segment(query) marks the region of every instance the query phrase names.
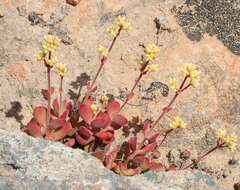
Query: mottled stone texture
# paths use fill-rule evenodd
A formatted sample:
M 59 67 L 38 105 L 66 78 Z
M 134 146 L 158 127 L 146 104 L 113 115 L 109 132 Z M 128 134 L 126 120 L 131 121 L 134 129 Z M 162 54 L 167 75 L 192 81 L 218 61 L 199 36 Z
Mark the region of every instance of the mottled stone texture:
M 85 190 L 122 190 L 126 189 L 137 190 L 201 190 L 219 190 L 219 188 L 211 177 L 203 173 L 196 171 L 197 172 L 187 171 L 171 172 L 163 173 L 165 172 L 155 173 L 151 172 L 135 177 L 120 177 L 104 168 L 100 162 L 88 154 L 80 150 L 76 150 L 66 147 L 62 144 L 43 140 L 30 137 L 25 134 L 14 131 L 10 132 L 10 131 L 0 129 L 0 189 L 3 190 L 26 190 L 31 189 L 38 190 L 42 189 L 55 190 L 55 189 L 78 190 L 84 189 Z

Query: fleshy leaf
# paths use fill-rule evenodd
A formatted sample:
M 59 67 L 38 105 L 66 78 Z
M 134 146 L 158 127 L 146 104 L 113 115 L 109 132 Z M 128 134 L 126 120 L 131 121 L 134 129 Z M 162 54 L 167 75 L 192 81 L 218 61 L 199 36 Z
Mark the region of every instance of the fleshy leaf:
M 76 139 L 77 141 L 80 145 L 84 146 L 92 142 L 95 138 L 92 136 L 86 140 L 87 139 L 82 138 L 80 135 L 76 135 Z
M 59 117 L 60 113 L 59 114 L 60 110 L 60 107 L 58 99 L 54 99 L 53 104 L 53 110 L 56 116 Z
M 37 107 L 34 109 L 34 110 L 33 114 L 34 118 L 37 122 L 38 123 L 44 127 L 46 128 L 47 126 L 46 121 L 47 123 L 47 109 L 45 107 L 41 106 Z
M 93 110 L 91 109 L 90 105 L 86 104 L 80 104 L 79 107 L 79 113 L 82 118 L 86 123 L 90 124 L 91 120 L 92 121 L 94 114 Z
M 91 124 L 94 128 L 104 128 L 108 126 L 110 124 L 111 120 L 108 114 L 103 112 L 102 112 L 98 114 L 96 118 L 96 119 L 93 120 Z
M 72 127 L 70 122 L 66 122 L 63 127 L 56 131 L 47 132 L 46 137 L 46 139 L 56 141 L 58 141 L 65 138 L 67 136 L 68 136 L 69 131 L 73 128 Z
M 129 145 L 131 150 L 134 152 L 136 150 L 137 146 L 137 137 L 133 137 L 129 139 L 128 142 Z
M 106 142 L 110 142 L 113 138 L 114 134 L 112 131 L 102 131 L 94 135 L 97 137 L 102 140 Z
M 147 145 L 137 152 L 137 155 L 146 155 L 144 154 L 148 153 L 152 152 L 156 149 L 157 145 L 156 143 L 152 143 Z
M 116 149 L 111 152 L 105 157 L 104 164 L 106 168 L 111 169 L 115 167 L 116 166 L 116 162 L 115 164 L 114 162 L 120 149 L 120 146 L 119 145 L 115 148 Z
M 144 137 L 147 138 L 149 130 L 151 126 L 149 121 L 145 121 L 144 123 L 143 130 Z
M 65 120 L 61 119 L 54 119 L 50 121 L 50 127 L 51 129 L 55 129 L 55 130 L 60 128 L 64 126 L 66 122 Z
M 40 137 L 42 136 L 41 132 L 41 128 L 33 118 L 27 125 L 27 131 L 31 136 L 36 137 Z
M 65 145 L 70 147 L 74 146 L 75 142 L 75 139 L 73 138 L 69 139 L 68 140 L 65 144 Z
M 119 114 L 117 114 L 113 119 L 111 125 L 115 130 L 119 129 L 120 128 L 124 125 L 128 123 L 128 120 L 123 116 Z
M 92 132 L 87 128 L 83 126 L 81 126 L 79 130 L 79 134 L 82 135 L 80 136 L 86 140 L 92 136 Z
M 107 106 L 107 111 L 111 118 L 113 119 L 116 115 L 117 114 L 119 113 L 120 109 L 120 104 L 116 101 L 112 100 L 114 101 L 109 102 Z

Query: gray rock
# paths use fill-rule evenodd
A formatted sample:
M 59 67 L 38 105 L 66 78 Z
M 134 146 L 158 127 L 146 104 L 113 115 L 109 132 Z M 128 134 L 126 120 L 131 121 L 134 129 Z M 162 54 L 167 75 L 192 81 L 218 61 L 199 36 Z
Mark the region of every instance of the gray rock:
M 200 190 L 204 189 L 209 190 L 220 190 L 220 189 L 213 179 L 213 178 L 199 171 L 157 172 L 159 173 L 149 172 L 143 175 L 131 177 L 121 177 L 106 169 L 104 167 L 99 161 L 87 153 L 80 150 L 73 149 L 66 147 L 60 143 L 52 142 L 30 137 L 23 133 L 16 131 L 9 131 L 0 129 L 0 190 L 28 190 L 32 189 L 36 190 L 41 189 L 56 190 L 60 189 L 73 190 L 79 189 L 90 190 L 96 189 L 103 190 L 122 190 L 126 189 L 135 190 Z

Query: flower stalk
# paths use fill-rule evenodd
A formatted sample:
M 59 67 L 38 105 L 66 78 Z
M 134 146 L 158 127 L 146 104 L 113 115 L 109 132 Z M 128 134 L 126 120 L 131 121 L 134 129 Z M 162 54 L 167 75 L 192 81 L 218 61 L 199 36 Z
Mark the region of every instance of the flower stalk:
M 211 153 L 217 150 L 217 149 L 221 149 L 225 147 L 226 147 L 226 146 L 225 142 L 219 143 L 219 141 L 218 141 L 216 146 L 211 149 L 207 152 L 201 156 L 197 158 L 198 159 L 192 161 L 192 163 L 191 163 L 183 168 L 183 169 L 187 169 L 192 167 L 192 166 L 196 165 L 201 161 L 207 156 Z
M 152 129 L 153 128 L 160 122 L 160 121 L 164 116 L 164 115 L 170 111 L 171 111 L 171 107 L 176 100 L 179 95 L 184 91 L 190 87 L 192 85 L 187 85 L 185 88 L 184 86 L 188 77 L 189 76 L 185 76 L 185 77 L 182 82 L 179 88 L 175 93 L 174 97 L 171 100 L 168 105 L 164 107 L 160 115 L 157 119 L 153 125 Z

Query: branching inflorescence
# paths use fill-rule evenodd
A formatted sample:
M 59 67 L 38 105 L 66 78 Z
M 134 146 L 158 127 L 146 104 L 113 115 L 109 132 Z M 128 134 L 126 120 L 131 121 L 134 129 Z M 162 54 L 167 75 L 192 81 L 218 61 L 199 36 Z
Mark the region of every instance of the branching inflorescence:
M 128 119 L 120 113 L 127 104 L 133 97 L 137 86 L 143 77 L 149 73 L 158 71 L 158 66 L 155 62 L 160 50 L 156 45 L 150 44 L 145 47 L 144 54 L 139 70 L 139 74 L 127 95 L 122 105 L 116 100 L 109 99 L 105 94 L 100 99 L 101 104 L 98 105 L 92 95 L 97 89 L 96 83 L 104 66 L 108 62 L 108 57 L 122 32 L 130 30 L 131 26 L 125 17 L 118 16 L 116 25 L 108 28 L 107 31 L 112 37 L 112 41 L 107 49 L 103 46 L 99 46 L 100 60 L 100 65 L 92 81 L 87 86 L 86 93 L 82 100 L 74 103 L 63 98 L 63 82 L 64 78 L 68 72 L 66 65 L 58 62 L 55 53 L 60 43 L 58 37 L 51 35 L 46 36 L 41 50 L 37 55 L 37 60 L 42 61 L 47 71 L 47 90 L 43 90 L 43 94 L 47 101 L 47 107 L 43 106 L 36 107 L 33 111 L 33 117 L 23 130 L 30 135 L 36 137 L 43 138 L 48 140 L 59 141 L 70 147 L 81 148 L 98 158 L 108 168 L 121 175 L 134 175 L 142 173 L 149 170 L 171 170 L 157 159 L 160 153 L 159 148 L 167 138 L 169 134 L 178 129 L 183 129 L 188 126 L 181 117 L 177 116 L 173 119 L 168 130 L 161 135 L 156 128 L 161 120 L 166 114 L 172 110 L 172 106 L 176 100 L 180 95 L 191 87 L 195 88 L 199 85 L 200 73 L 194 65 L 189 64 L 182 68 L 183 78 L 181 84 L 177 78 L 170 79 L 170 86 L 174 92 L 174 95 L 170 101 L 162 110 L 158 118 L 151 124 L 147 119 L 143 124 L 142 135 L 138 135 L 131 137 L 121 144 L 114 147 L 116 140 L 116 132 L 120 129 L 128 126 Z M 183 168 L 187 169 L 195 165 L 213 151 L 227 147 L 232 151 L 236 150 L 237 137 L 233 134 L 227 135 L 225 131 L 220 131 L 217 135 L 217 145 L 188 165 Z M 60 84 L 58 89 L 59 97 L 52 99 L 56 91 L 51 82 L 51 75 L 54 68 L 59 76 Z

